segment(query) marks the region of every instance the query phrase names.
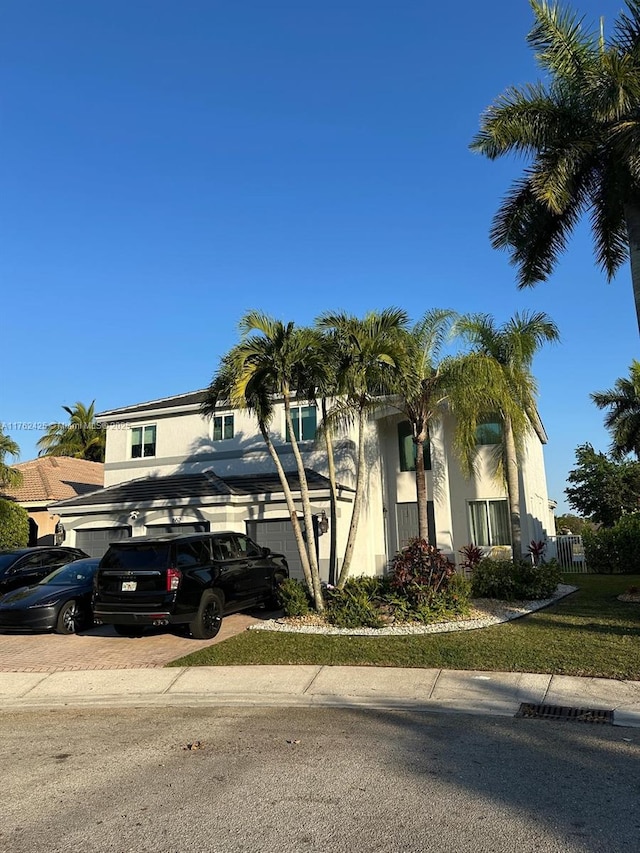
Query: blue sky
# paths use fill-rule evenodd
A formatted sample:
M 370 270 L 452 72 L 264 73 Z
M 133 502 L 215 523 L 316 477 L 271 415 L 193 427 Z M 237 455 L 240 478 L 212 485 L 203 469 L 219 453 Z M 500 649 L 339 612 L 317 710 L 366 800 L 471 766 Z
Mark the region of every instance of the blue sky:
M 628 268 L 609 285 L 594 264 L 587 223 L 579 228 L 550 282 L 519 292 L 507 256 L 490 248 L 488 233 L 493 214 L 522 162 L 490 162 L 467 150 L 482 111 L 506 86 L 536 80 L 539 74 L 525 39 L 533 18 L 527 0 L 438 4 L 408 0 L 144 0 L 22 0 L 3 4 L 0 14 L 0 98 L 3 122 L 0 164 L 0 278 L 4 291 L 2 422 L 55 422 L 64 417 L 61 406 L 95 399 L 98 411 L 205 387 L 223 354 L 237 339 L 238 319 L 251 308 L 304 325 L 329 308 L 359 314 L 393 305 L 404 308 L 415 320 L 433 306 L 490 313 L 501 323 L 520 310 L 545 310 L 558 324 L 563 342 L 541 352 L 533 366 L 540 388 L 539 409 L 550 439 L 545 451 L 549 493 L 565 510 L 564 489 L 577 445 L 588 442 L 605 451 L 610 441 L 589 393 L 611 387 L 638 354 L 638 334 Z M 604 14 L 609 31 L 622 3 L 584 0 L 576 5 L 590 22 Z M 24 460 L 35 457 L 41 430 L 12 429 Z

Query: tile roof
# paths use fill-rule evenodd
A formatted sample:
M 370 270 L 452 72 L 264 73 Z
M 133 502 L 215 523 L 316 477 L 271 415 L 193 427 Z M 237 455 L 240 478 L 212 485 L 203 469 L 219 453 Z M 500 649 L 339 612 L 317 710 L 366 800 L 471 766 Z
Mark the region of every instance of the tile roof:
M 3 487 L 1 491 L 2 495 L 24 504 L 42 501 L 57 501 L 76 497 L 102 488 L 104 480 L 104 465 L 101 463 L 66 457 L 44 456 L 34 460 L 10 466 L 23 474 L 23 484 L 16 488 Z
M 143 478 L 116 485 L 86 496 L 63 501 L 60 506 L 130 505 L 161 500 L 192 499 L 226 496 L 240 496 L 277 493 L 283 492 L 277 473 L 270 473 L 220 477 L 211 471 L 194 474 L 177 474 L 166 476 Z M 329 488 L 329 480 L 315 471 L 307 470 L 307 479 L 310 490 L 324 490 Z M 287 472 L 287 478 L 293 492 L 299 491 L 300 486 L 297 472 Z

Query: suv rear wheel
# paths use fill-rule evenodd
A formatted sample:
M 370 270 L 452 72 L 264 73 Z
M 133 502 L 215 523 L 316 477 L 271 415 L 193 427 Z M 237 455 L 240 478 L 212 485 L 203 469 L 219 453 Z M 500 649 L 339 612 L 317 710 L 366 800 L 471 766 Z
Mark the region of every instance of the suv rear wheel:
M 197 615 L 189 626 L 192 637 L 196 639 L 211 639 L 216 636 L 220 629 L 222 621 L 223 603 L 219 594 L 209 590 L 203 593 Z

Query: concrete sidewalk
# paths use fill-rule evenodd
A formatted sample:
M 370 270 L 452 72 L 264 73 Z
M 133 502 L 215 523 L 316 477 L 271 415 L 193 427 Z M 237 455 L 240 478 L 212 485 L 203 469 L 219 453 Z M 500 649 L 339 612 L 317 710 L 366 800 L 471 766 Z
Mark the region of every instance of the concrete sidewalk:
M 640 727 L 640 682 L 539 674 L 481 672 L 420 669 L 326 666 L 231 666 L 181 668 L 71 671 L 48 673 L 22 672 L 0 673 L 0 710 L 29 710 L 46 708 L 95 706 L 106 707 L 153 705 L 234 706 L 244 705 L 293 707 L 298 706 L 446 711 L 513 716 L 522 703 L 614 711 L 613 720 L 616 725 Z

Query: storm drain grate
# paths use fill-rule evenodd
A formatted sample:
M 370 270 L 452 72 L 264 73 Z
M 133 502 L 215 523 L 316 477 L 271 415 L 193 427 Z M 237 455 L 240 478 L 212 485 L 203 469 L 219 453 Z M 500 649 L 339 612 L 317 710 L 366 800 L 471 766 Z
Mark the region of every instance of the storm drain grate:
M 522 703 L 515 717 L 540 718 L 556 720 L 569 720 L 607 724 L 613 724 L 613 710 L 605 710 L 578 708 L 542 704 Z

